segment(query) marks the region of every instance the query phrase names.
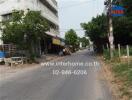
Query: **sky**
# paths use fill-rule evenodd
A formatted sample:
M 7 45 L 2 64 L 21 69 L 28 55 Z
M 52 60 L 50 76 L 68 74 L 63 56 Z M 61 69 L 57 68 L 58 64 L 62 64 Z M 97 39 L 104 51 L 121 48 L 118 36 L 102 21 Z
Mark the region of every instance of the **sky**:
M 58 3 L 59 20 L 60 30 L 60 34 L 63 39 L 65 35 L 65 32 L 72 28 L 73 29 L 75 29 L 77 34 L 79 37 L 83 37 L 84 35 L 84 33 L 80 25 L 80 23 L 88 22 L 93 18 L 91 17 L 96 17 L 98 15 L 102 14 L 104 10 L 104 0 L 56 0 Z

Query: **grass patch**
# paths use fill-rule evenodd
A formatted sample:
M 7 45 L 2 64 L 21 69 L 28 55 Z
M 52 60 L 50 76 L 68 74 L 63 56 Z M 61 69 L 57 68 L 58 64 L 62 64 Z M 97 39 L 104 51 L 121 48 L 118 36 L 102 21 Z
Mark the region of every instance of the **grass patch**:
M 126 95 L 130 97 L 128 98 L 132 98 L 132 63 L 128 64 L 129 63 L 121 63 L 119 64 L 120 63 L 116 64 L 112 67 L 112 71 L 115 73 L 115 77 L 119 77 L 117 78 L 120 79 L 124 84 L 125 85 L 121 88 L 123 88 L 122 91 L 123 92 L 122 95 Z
M 109 49 L 104 49 L 103 52 L 103 56 L 106 62 L 107 61 L 111 61 L 110 53 Z M 114 56 L 112 60 L 112 62 L 116 62 L 119 61 L 119 55 L 118 50 L 114 50 L 113 52 L 113 56 Z
M 111 59 L 110 58 L 110 51 L 108 49 L 104 49 L 103 53 L 103 57 L 105 61 L 105 63 L 110 64 L 112 69 L 112 71 L 114 74 L 117 80 L 117 82 L 115 79 L 116 84 L 118 84 L 118 80 L 120 85 L 120 81 L 122 85 L 121 85 L 120 89 L 121 95 L 122 93 L 121 97 L 124 96 L 128 97 L 129 99 L 127 100 L 131 100 L 132 98 L 132 62 L 128 64 L 127 60 L 126 63 L 122 63 L 126 61 L 120 62 L 123 60 L 119 59 L 119 54 L 118 49 L 115 49 L 113 52 L 114 57 Z M 123 48 L 122 46 L 121 51 L 121 56 L 126 56 L 127 54 L 126 47 Z M 132 55 L 132 47 L 129 47 L 130 55 L 131 57 Z

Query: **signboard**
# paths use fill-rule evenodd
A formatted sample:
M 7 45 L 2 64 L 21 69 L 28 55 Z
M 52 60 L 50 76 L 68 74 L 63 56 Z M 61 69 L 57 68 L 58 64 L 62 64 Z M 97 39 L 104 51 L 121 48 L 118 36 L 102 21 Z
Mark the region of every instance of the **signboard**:
M 61 41 L 59 39 L 55 38 L 53 38 L 52 41 L 53 44 L 57 45 L 61 45 Z
M 112 12 L 112 16 L 116 17 L 120 16 L 124 16 L 124 7 L 115 5 L 113 5 L 112 10 L 111 14 Z

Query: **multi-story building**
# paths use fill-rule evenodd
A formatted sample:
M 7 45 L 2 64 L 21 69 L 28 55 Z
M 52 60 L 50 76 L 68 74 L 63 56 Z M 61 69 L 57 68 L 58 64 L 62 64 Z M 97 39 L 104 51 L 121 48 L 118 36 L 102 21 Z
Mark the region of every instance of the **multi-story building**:
M 46 49 L 53 47 L 50 45 L 53 45 L 54 50 L 55 48 L 54 44 L 55 45 L 57 45 L 57 46 L 61 44 L 61 39 L 59 37 L 59 29 L 58 12 L 58 8 L 56 0 L 0 0 L 0 20 L 3 21 L 1 20 L 6 20 L 10 18 L 13 10 L 22 10 L 26 12 L 28 8 L 29 9 L 33 11 L 41 11 L 41 15 L 48 20 L 50 27 L 50 31 L 46 32 L 47 35 L 51 36 L 50 41 L 47 37 L 46 43 L 45 40 L 41 40 L 40 42 L 41 53 L 45 52 L 45 48 Z M 0 45 L 4 44 L 3 43 L 2 39 L 1 41 L 0 39 Z M 2 34 L 0 31 L 0 36 L 1 38 Z M 51 48 L 49 51 L 53 51 Z
M 0 0 L 0 20 L 4 20 L 9 19 L 13 10 L 22 10 L 27 11 L 25 10 L 29 9 L 33 11 L 41 11 L 42 16 L 48 20 L 50 24 L 50 30 L 49 35 L 50 33 L 52 34 L 59 35 L 59 30 L 58 32 L 59 28 L 58 15 L 57 4 L 56 0 Z M 0 44 L 3 44 L 2 40 L 1 42 L 0 40 Z M 1 32 L 0 37 L 2 34 Z

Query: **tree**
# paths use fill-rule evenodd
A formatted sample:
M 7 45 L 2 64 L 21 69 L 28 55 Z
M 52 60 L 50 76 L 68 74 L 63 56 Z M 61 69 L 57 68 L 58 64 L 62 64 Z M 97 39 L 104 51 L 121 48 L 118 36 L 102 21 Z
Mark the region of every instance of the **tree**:
M 35 56 L 36 58 L 36 49 L 40 40 L 40 39 L 45 38 L 45 32 L 49 30 L 49 26 L 47 20 L 45 19 L 41 16 L 41 12 L 39 11 L 30 11 L 29 9 L 27 13 L 26 13 L 23 11 L 13 11 L 12 16 L 12 18 L 8 20 L 2 22 L 2 29 L 1 29 L 3 33 L 2 38 L 5 43 L 12 43 L 16 45 L 17 45 L 18 48 L 21 49 L 28 51 L 29 57 L 33 59 L 34 59 Z
M 125 9 L 124 11 L 125 13 L 123 17 L 119 17 L 113 18 L 113 19 L 114 24 L 113 22 L 114 29 L 115 43 L 116 44 L 121 43 L 119 44 L 125 45 L 129 44 L 132 45 L 132 30 L 131 32 L 132 26 L 132 9 L 131 11 L 132 7 L 132 0 L 121 0 L 119 4 L 118 2 L 118 5 L 122 5 Z
M 79 38 L 79 42 L 82 43 L 82 47 L 85 47 L 89 45 L 89 39 L 85 38 L 87 37 L 81 37 L 83 38 Z
M 127 17 L 131 17 L 131 21 L 132 19 L 132 9 L 131 11 L 132 7 L 132 0 L 121 0 L 121 3 L 120 3 L 123 7 L 124 5 L 125 11 L 125 15 L 127 15 Z
M 86 23 L 81 23 L 81 26 L 85 31 L 86 36 L 90 37 L 91 41 L 93 41 L 94 44 L 97 48 L 98 52 L 102 52 L 102 45 L 106 44 L 108 42 L 107 31 L 107 17 L 103 14 L 98 16 L 94 18 L 92 18 L 92 20 L 90 22 Z
M 132 30 L 131 32 L 132 26 L 132 0 L 122 0 L 118 1 L 121 2 L 115 5 L 122 5 L 125 9 L 125 13 L 123 17 L 113 17 L 113 23 L 114 35 L 113 33 L 114 37 L 114 42 L 115 46 L 120 43 L 122 45 L 128 45 L 126 44 L 132 45 Z M 98 51 L 102 51 L 102 45 L 106 45 L 104 44 L 109 43 L 108 40 L 108 28 L 109 28 L 108 24 L 108 20 L 106 15 L 103 14 L 98 16 L 94 18 L 92 18 L 92 20 L 90 22 L 86 23 L 82 23 L 81 25 L 82 27 L 85 31 L 86 35 L 90 37 L 90 38 L 93 42 L 95 46 L 96 46 Z
M 65 36 L 66 44 L 69 45 L 73 46 L 73 49 L 75 49 L 77 44 L 78 37 L 76 33 L 73 29 L 71 29 L 65 33 Z
M 124 16 L 125 17 L 121 17 L 113 18 L 113 22 L 114 34 L 115 41 L 114 42 L 115 45 L 119 44 L 124 45 L 129 45 L 127 44 L 132 45 L 132 33 L 131 28 L 132 30 L 132 24 L 130 20 L 129 21 L 128 17 Z

